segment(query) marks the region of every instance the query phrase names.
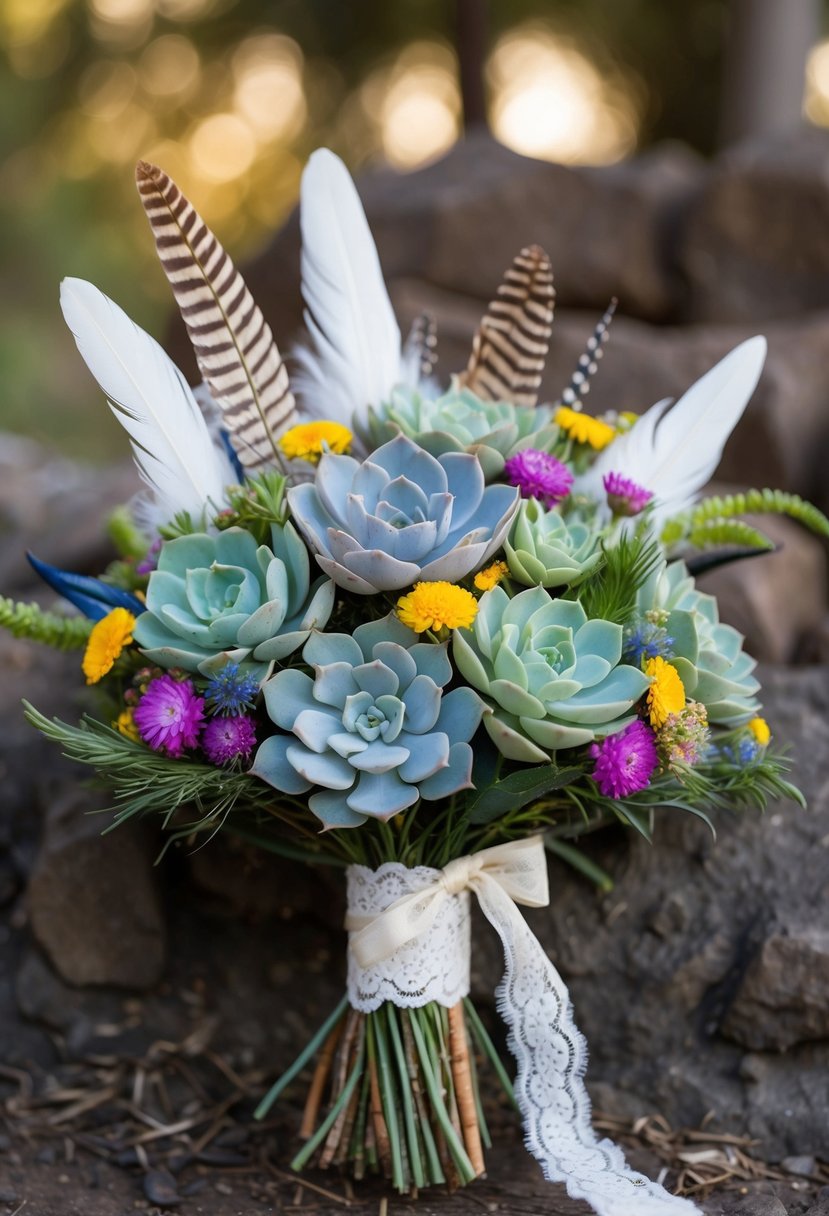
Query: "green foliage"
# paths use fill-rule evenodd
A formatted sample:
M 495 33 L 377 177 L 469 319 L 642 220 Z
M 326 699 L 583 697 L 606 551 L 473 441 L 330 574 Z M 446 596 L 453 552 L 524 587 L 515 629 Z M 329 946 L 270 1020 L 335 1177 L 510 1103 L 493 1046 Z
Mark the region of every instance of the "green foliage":
M 603 566 L 579 588 L 578 597 L 589 618 L 607 620 L 620 625 L 627 624 L 635 612 L 637 593 L 661 562 L 659 545 L 644 531 L 631 536 L 623 534 L 615 544 L 603 546 L 605 560 Z
M 700 548 L 716 544 L 737 544 L 749 547 L 768 548 L 772 545 L 762 533 L 743 524 L 744 532 L 740 532 L 736 523 L 732 525 L 733 531 L 726 530 L 726 521 L 745 514 L 779 514 L 794 519 L 818 535 L 829 538 L 829 519 L 815 507 L 794 494 L 776 490 L 763 489 L 722 496 L 710 496 L 702 500 L 691 510 L 678 515 L 667 521 L 662 532 L 661 541 L 669 548 L 686 541 Z M 718 528 L 722 539 L 715 535 Z
M 203 531 L 203 521 L 194 522 L 189 512 L 179 512 L 171 522 L 160 527 L 158 532 L 164 540 L 171 540 L 181 536 L 191 535 Z
M 136 526 L 129 509 L 125 506 L 119 506 L 109 515 L 106 526 L 108 536 L 115 547 L 120 557 L 128 560 L 139 561 L 146 555 L 149 546 L 146 538 Z
M 259 543 L 269 543 L 271 524 L 284 524 L 288 514 L 285 501 L 286 477 L 273 470 L 268 470 L 246 482 L 244 486 L 232 487 L 228 492 L 230 507 L 216 519 L 217 526 L 222 529 L 238 526 L 244 528 L 253 534 Z
M 41 609 L 37 604 L 16 602 L 6 597 L 0 597 L 0 626 L 6 629 L 16 637 L 25 638 L 45 644 L 59 650 L 84 649 L 94 622 L 83 617 L 64 616 Z
M 538 803 L 544 796 L 577 780 L 583 776 L 583 769 L 576 767 L 562 769 L 551 763 L 532 767 L 525 767 L 484 787 L 479 787 L 470 794 L 468 804 L 468 819 L 471 824 L 484 825 L 497 820 L 508 820 L 512 814 L 530 803 Z
M 774 549 L 774 543 L 760 531 L 744 521 L 736 519 L 713 518 L 693 526 L 687 536 L 688 542 L 696 549 L 732 546 L 770 551 Z

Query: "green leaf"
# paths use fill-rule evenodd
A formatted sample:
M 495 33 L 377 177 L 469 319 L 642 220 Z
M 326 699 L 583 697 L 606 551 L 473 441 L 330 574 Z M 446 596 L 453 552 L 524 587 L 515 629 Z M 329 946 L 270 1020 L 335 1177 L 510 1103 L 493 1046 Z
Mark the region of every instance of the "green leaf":
M 561 769 L 551 763 L 520 770 L 498 780 L 488 787 L 477 791 L 468 804 L 468 821 L 476 825 L 487 824 L 541 798 L 552 790 L 560 789 L 583 776 L 582 768 Z
M 583 852 L 575 846 L 559 839 L 546 836 L 544 843 L 549 852 L 559 857 L 581 873 L 592 882 L 604 893 L 609 893 L 614 887 L 613 879 L 601 867 L 585 856 Z

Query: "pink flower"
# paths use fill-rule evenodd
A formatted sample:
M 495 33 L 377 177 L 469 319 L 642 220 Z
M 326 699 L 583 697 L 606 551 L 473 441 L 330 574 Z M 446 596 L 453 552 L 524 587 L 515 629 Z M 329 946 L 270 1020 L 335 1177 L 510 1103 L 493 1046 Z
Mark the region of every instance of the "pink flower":
M 523 498 L 539 498 L 547 508 L 562 500 L 569 494 L 574 478 L 568 467 L 552 455 L 536 449 L 529 448 L 519 452 L 507 460 L 504 467 L 504 473 L 509 484 L 518 487 Z
M 201 747 L 210 762 L 217 766 L 230 763 L 237 759 L 248 759 L 256 743 L 255 722 L 248 714 L 232 717 L 213 717 L 205 728 L 202 736 Z
M 603 476 L 603 483 L 607 496 L 607 502 L 615 516 L 634 516 L 641 512 L 653 498 L 653 493 L 642 487 L 630 479 L 618 473 L 611 472 Z
M 592 776 L 603 796 L 615 798 L 624 798 L 647 787 L 658 764 L 658 755 L 653 733 L 644 722 L 637 720 L 619 733 L 606 737 L 601 743 L 590 745 L 589 754 L 596 761 Z
M 184 749 L 196 747 L 204 717 L 204 701 L 195 691 L 191 681 L 177 681 L 168 673 L 159 678 L 152 680 L 134 711 L 134 721 L 141 737 L 153 750 L 162 752 L 174 758 L 180 757 Z

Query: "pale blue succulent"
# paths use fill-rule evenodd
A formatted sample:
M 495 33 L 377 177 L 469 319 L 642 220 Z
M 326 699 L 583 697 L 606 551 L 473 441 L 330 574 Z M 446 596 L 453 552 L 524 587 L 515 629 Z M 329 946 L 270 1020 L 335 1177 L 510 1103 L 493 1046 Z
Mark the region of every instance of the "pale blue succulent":
M 620 663 L 623 640 L 622 627 L 604 620 L 588 619 L 579 602 L 552 598 L 542 587 L 530 588 L 511 598 L 498 586 L 482 595 L 472 630 L 454 631 L 453 644 L 454 661 L 467 682 L 483 693 L 494 712 L 483 720 L 488 732 L 503 756 L 527 763 L 543 763 L 557 749 L 577 747 L 620 730 L 634 720 L 633 707 L 648 689 L 650 680 L 638 669 Z
M 479 458 L 487 483 L 501 476 L 506 460 L 524 447 L 532 447 L 538 450 L 550 451 L 562 433 L 553 421 L 554 409 L 550 406 L 526 407 L 503 401 L 484 401 L 470 390 L 454 386 L 437 398 L 424 397 L 417 388 L 401 384 L 393 390 L 390 400 L 369 412 L 369 436 L 375 445 L 391 438 L 398 429 L 436 457 L 451 451 L 470 452 Z
M 538 499 L 529 499 L 522 502 L 505 543 L 506 559 L 513 579 L 527 586 L 562 587 L 576 584 L 597 568 L 602 561 L 601 532 L 577 519 L 568 522 L 556 508 L 546 510 Z
M 303 658 L 314 670 L 314 678 L 297 669 L 281 670 L 264 685 L 264 701 L 271 720 L 285 733 L 272 736 L 260 745 L 251 772 L 285 794 L 302 795 L 313 789 L 307 804 L 327 828 L 355 827 L 370 817 L 386 820 L 422 799 L 439 800 L 471 785 L 472 750 L 469 744 L 485 709 L 482 699 L 469 687 L 459 687 L 443 696 L 442 689 L 453 677 L 446 644 L 423 643 L 392 614 L 385 618 L 358 626 L 353 635 L 313 632 L 303 651 Z
M 133 637 L 147 658 L 163 667 L 211 674 L 230 660 L 261 681 L 269 675 L 275 660 L 282 660 L 303 645 L 312 629 L 325 626 L 334 606 L 334 584 L 323 577 L 310 584 L 310 555 L 291 523 L 271 527 L 271 546 L 259 545 L 251 532 L 236 526 L 214 535 L 201 533 L 186 535 L 163 543 L 156 569 L 150 574 L 146 597 L 146 610 L 137 620 Z
M 398 590 L 420 580 L 457 582 L 478 568 L 501 546 L 517 506 L 519 491 L 507 485 L 485 486 L 480 463 L 473 455 L 455 451 L 435 458 L 404 435 L 398 435 L 361 463 L 349 456 L 323 454 L 314 482 L 293 487 L 287 495 L 292 514 L 323 570 L 342 588 L 361 594 Z
M 679 672 L 688 698 L 700 702 L 706 707 L 709 723 L 730 727 L 742 726 L 759 712 L 760 704 L 756 697 L 760 685 L 753 673 L 757 662 L 743 650 L 744 636 L 731 626 L 720 622 L 717 602 L 714 596 L 698 591 L 683 561 L 673 561 L 658 568 L 638 593 L 638 606 L 641 614 L 655 610 L 664 618 L 659 621 L 671 639 L 671 663 Z

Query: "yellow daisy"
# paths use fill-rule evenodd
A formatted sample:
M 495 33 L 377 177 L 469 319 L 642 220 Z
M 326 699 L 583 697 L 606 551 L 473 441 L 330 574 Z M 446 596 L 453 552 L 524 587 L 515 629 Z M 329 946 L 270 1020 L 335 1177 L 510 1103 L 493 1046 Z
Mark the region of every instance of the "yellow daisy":
M 507 576 L 509 572 L 507 564 L 503 561 L 496 561 L 476 574 L 474 580 L 474 586 L 480 591 L 484 592 L 490 590 L 499 584 L 503 578 Z
M 762 747 L 767 746 L 771 738 L 771 732 L 767 723 L 763 717 L 756 716 L 747 723 L 747 727 L 753 735 L 757 743 Z
M 118 606 L 95 624 L 90 634 L 82 662 L 82 668 L 88 684 L 95 684 L 109 672 L 125 647 L 133 641 L 132 633 L 136 618 L 127 610 Z
M 471 626 L 478 611 L 478 603 L 471 592 L 445 581 L 418 582 L 412 591 L 398 600 L 397 614 L 402 623 L 418 633 L 430 630 L 436 632 Z
M 119 715 L 113 725 L 116 730 L 122 735 L 128 739 L 135 742 L 140 742 L 140 736 L 134 721 L 133 712 L 133 708 L 125 708 Z
M 606 447 L 616 436 L 616 432 L 614 428 L 606 423 L 585 413 L 561 406 L 555 413 L 555 422 L 574 442 L 585 444 L 598 451 Z
M 353 438 L 352 432 L 342 424 L 332 421 L 321 420 L 296 425 L 285 432 L 279 440 L 279 446 L 287 459 L 303 459 L 315 465 L 326 450 L 339 455 L 347 453 Z
M 662 727 L 670 715 L 679 713 L 684 709 L 686 701 L 685 689 L 677 669 L 660 657 L 655 657 L 646 663 L 645 674 L 653 680 L 647 694 L 647 699 L 650 723 L 656 729 Z

